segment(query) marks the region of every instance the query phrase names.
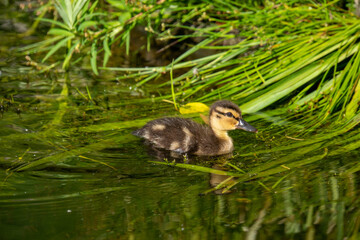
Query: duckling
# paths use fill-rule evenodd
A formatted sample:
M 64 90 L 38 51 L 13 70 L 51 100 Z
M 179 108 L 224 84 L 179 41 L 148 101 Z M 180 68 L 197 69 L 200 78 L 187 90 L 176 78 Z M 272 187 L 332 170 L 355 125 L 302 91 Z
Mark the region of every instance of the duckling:
M 183 154 L 205 155 L 209 156 L 226 154 L 233 151 L 233 142 L 231 137 L 229 137 L 227 132 L 230 130 L 241 129 L 250 132 L 257 132 L 257 129 L 242 119 L 241 111 L 237 105 L 230 101 L 225 100 L 221 100 L 214 103 L 210 108 L 209 117 L 207 122 L 209 126 L 200 124 L 188 119 L 173 117 L 169 117 L 153 120 L 149 122 L 143 127 L 133 132 L 133 135 L 144 138 L 155 146 L 155 147 L 173 151 Z

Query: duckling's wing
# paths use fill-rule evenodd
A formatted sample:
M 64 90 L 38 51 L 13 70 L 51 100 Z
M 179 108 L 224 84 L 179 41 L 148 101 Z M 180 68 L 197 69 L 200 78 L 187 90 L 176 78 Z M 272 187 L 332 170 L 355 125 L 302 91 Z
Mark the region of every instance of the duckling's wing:
M 188 152 L 194 152 L 198 149 L 197 139 L 197 135 L 202 133 L 198 132 L 203 130 L 203 126 L 199 124 L 188 119 L 176 118 L 161 118 L 163 119 L 158 119 L 148 122 L 144 127 L 133 132 L 134 135 L 141 137 L 146 139 L 152 143 L 157 147 L 179 152 L 183 153 Z

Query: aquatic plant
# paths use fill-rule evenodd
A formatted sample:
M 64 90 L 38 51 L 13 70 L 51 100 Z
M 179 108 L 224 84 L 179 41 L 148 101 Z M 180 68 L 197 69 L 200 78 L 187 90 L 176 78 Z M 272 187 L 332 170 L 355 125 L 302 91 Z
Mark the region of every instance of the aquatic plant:
M 143 9 L 141 4 L 136 9 L 122 1 L 106 1 L 111 5 L 106 7 L 98 7 L 99 1 L 92 2 L 88 0 L 56 0 L 51 4 L 46 5 L 40 8 L 41 12 L 52 11 L 52 18 L 45 18 L 43 13 L 37 20 L 51 25 L 45 40 L 37 43 L 22 47 L 19 50 L 27 54 L 45 52 L 46 54 L 42 59 L 43 63 L 61 49 L 65 49 L 65 53 L 64 57 L 56 57 L 51 68 L 61 63 L 63 69 L 68 70 L 69 66 L 74 66 L 84 59 L 90 59 L 90 64 L 94 73 L 98 76 L 98 61 L 99 53 L 102 53 L 102 63 L 105 67 L 111 55 L 111 45 L 116 42 L 118 46 L 126 45 L 126 52 L 129 54 L 130 34 L 138 20 L 144 18 L 141 13 L 145 11 L 148 15 L 152 13 L 151 8 L 147 9 Z
M 234 3 L 206 2 L 191 6 L 193 10 L 172 18 L 167 30 L 158 35 L 161 40 L 173 39 L 178 43 L 187 44 L 191 47 L 167 66 L 155 68 L 138 68 L 134 69 L 104 68 L 108 70 L 141 72 L 148 77 L 139 79 L 138 87 L 173 69 L 181 73 L 172 81 L 168 81 L 161 85 L 176 85 L 176 97 L 183 101 L 213 101 L 220 97 L 234 100 L 241 105 L 241 109 L 246 113 L 253 113 L 271 107 L 286 109 L 292 113 L 287 115 L 304 119 L 304 124 L 313 128 L 320 126 L 335 116 L 339 123 L 345 123 L 354 117 L 359 118 L 359 76 L 360 72 L 359 37 L 359 20 L 349 12 L 344 12 L 334 6 L 334 2 L 323 4 L 278 4 L 268 3 L 262 8 L 250 8 Z M 192 57 L 197 51 L 209 51 L 208 57 L 196 58 Z M 176 35 L 180 28 L 188 31 L 188 35 Z M 199 43 L 185 41 L 195 37 L 200 38 Z
M 109 1 L 108 5 L 98 7 L 98 2 L 59 0 L 54 3 L 54 16 L 60 15 L 61 20 L 45 18 L 39 20 L 53 24 L 48 33 L 51 38 L 20 49 L 29 53 L 45 51 L 44 62 L 61 48 L 67 49 L 64 57 L 55 63 L 61 63 L 65 70 L 69 64 L 74 66 L 85 57 L 89 58 L 93 73 L 98 74 L 99 54 L 102 53 L 102 70 L 126 73 L 117 79 L 131 78 L 138 81 L 137 88 L 172 71 L 175 77 L 159 86 L 171 86 L 172 100 L 176 101 L 175 96 L 180 102 L 189 101 L 211 102 L 219 98 L 227 98 L 236 101 L 246 113 L 252 113 L 272 107 L 288 110 L 287 116 L 304 119 L 304 124 L 315 129 L 329 121 L 343 124 L 359 114 L 360 73 L 359 34 L 359 19 L 350 11 L 345 11 L 336 6 L 336 2 L 322 3 L 295 1 L 286 3 L 270 2 L 240 3 L 224 1 L 195 1 L 185 2 L 161 1 L 157 2 L 149 1 L 136 2 Z M 106 67 L 111 54 L 111 47 L 115 42 L 118 47 L 124 43 L 129 54 L 131 30 L 138 24 L 143 25 L 148 33 L 148 51 L 153 36 L 166 45 L 158 53 L 177 45 L 187 46 L 184 52 L 166 66 L 146 66 L 134 68 L 114 67 Z M 196 53 L 207 51 L 205 57 L 196 57 Z M 79 53 L 77 59 L 72 60 L 75 53 Z M 170 99 L 170 95 L 161 97 Z

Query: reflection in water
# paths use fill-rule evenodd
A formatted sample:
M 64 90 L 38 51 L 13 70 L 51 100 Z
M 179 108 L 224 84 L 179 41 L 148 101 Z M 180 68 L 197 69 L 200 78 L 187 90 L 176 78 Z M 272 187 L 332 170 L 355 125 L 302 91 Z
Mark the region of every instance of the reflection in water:
M 220 156 L 206 156 L 190 155 L 167 150 L 158 148 L 149 142 L 145 140 L 146 150 L 147 148 L 147 153 L 161 162 L 165 161 L 171 163 L 201 164 L 204 163 L 214 169 L 219 170 L 224 170 L 226 171 L 231 170 L 227 167 L 225 167 L 227 160 L 233 157 L 232 153 L 225 154 Z M 226 194 L 231 193 L 231 190 L 227 189 L 227 186 L 232 185 L 234 181 L 232 176 L 222 175 L 213 173 L 209 173 L 210 177 L 209 183 L 212 188 L 212 191 L 216 194 Z
M 148 163 L 156 158 L 162 161 L 166 158 L 170 163 L 174 160 L 184 163 L 184 156 L 174 156 L 171 152 L 148 149 L 153 155 L 146 153 L 140 141 L 122 136 L 128 136 L 128 132 L 119 134 L 119 138 L 124 140 L 111 147 L 98 149 L 92 148 L 87 150 L 86 157 L 107 163 L 117 170 L 71 154 L 55 168 L 50 166 L 22 172 L 13 172 L 10 177 L 5 170 L 10 166 L 3 163 L 0 203 L 0 239 L 87 239 L 91 238 L 122 239 L 130 238 L 141 239 L 289 239 L 332 239 L 357 238 L 360 220 L 359 201 L 359 186 L 358 163 L 349 162 L 349 157 L 357 159 L 358 153 L 326 158 L 323 164 L 312 164 L 254 180 L 238 182 L 231 190 L 231 194 L 220 194 L 225 189 L 217 189 L 214 194 L 198 195 L 226 180 L 230 184 L 238 179 L 225 176 L 200 172 Z M 218 170 L 223 170 L 225 161 L 239 162 L 243 169 L 253 169 L 259 166 L 268 167 L 275 161 L 283 162 L 285 157 L 291 158 L 290 154 L 284 152 L 282 156 L 271 156 L 267 153 L 259 154 L 255 160 L 251 157 L 234 158 L 226 156 L 208 158 L 187 156 L 185 162 L 208 166 Z M 15 163 L 25 153 L 25 160 L 29 153 L 38 155 L 55 154 L 44 142 L 26 142 L 25 148 L 21 148 L 23 141 L 17 140 L 17 145 L 3 145 L 3 149 L 21 149 L 18 156 L 13 158 Z
M 212 238 L 216 239 L 240 237 L 240 239 L 266 239 L 280 235 L 304 239 L 340 239 L 353 237 L 355 240 L 359 230 L 360 222 L 358 206 L 359 202 L 359 176 L 353 173 L 349 174 L 337 167 L 343 160 L 328 157 L 327 162 L 332 164 L 324 165 L 320 168 L 316 166 L 310 166 L 305 169 L 298 169 L 282 175 L 269 177 L 257 180 L 239 183 L 232 190 L 232 194 L 217 195 L 223 193 L 223 189 L 216 190 L 214 194 L 210 194 L 197 198 L 193 196 L 186 200 L 196 202 L 202 206 L 194 207 L 202 209 L 201 213 L 194 209 L 196 214 L 191 217 L 199 220 L 201 224 L 192 222 L 193 226 L 192 229 L 196 229 L 195 239 Z M 208 180 L 211 186 L 215 187 L 226 180 L 230 182 L 236 179 L 228 176 L 209 174 Z M 210 237 L 206 231 L 210 226 L 202 219 L 209 215 L 214 217 L 212 223 L 217 225 Z M 184 157 L 177 158 L 166 151 L 161 154 L 157 151 L 157 157 L 162 157 L 158 160 L 172 157 L 180 162 L 184 162 Z M 198 157 L 186 156 L 186 162 L 192 164 L 202 162 Z M 218 159 L 213 159 L 212 169 L 224 170 Z M 176 234 L 168 234 L 169 237 L 180 237 Z M 188 214 L 184 212 L 176 216 L 181 219 L 182 214 Z M 207 203 L 210 208 L 203 211 Z M 185 203 L 189 206 L 194 206 L 194 203 Z M 185 223 L 191 222 L 189 219 L 184 219 Z M 222 158 L 225 162 L 228 158 Z M 173 171 L 171 167 L 167 171 Z M 284 178 L 283 182 L 278 180 Z M 181 196 L 182 200 L 186 194 Z M 212 210 L 210 206 L 215 206 Z
M 44 103 L 34 104 L 43 111 L 40 115 L 34 110 L 23 111 L 21 120 L 16 112 L 6 111 L 1 119 L 0 180 L 0 239 L 169 239 L 340 239 L 349 238 L 357 239 L 360 226 L 359 193 L 359 155 L 357 151 L 331 155 L 334 151 L 329 150 L 329 155 L 317 162 L 313 162 L 312 154 L 324 155 L 323 142 L 315 142 L 309 146 L 273 151 L 270 147 L 283 144 L 279 142 L 267 142 L 269 149 L 262 149 L 262 143 L 257 143 L 258 151 L 252 142 L 236 146 L 235 153 L 241 153 L 245 156 L 198 157 L 177 155 L 171 152 L 147 149 L 151 154 L 146 153 L 140 140 L 129 135 L 135 123 L 143 124 L 142 119 L 130 119 L 129 115 L 143 118 L 139 113 L 152 116 L 153 103 L 140 105 L 130 104 L 115 108 L 116 97 L 110 97 L 110 111 L 87 106 L 66 112 L 64 124 L 45 134 L 41 131 L 43 124 L 52 120 L 54 111 Z M 284 172 L 243 180 L 226 176 L 199 172 L 149 163 L 153 159 L 190 163 L 222 170 L 227 168 L 226 162 L 232 162 L 252 176 L 251 170 L 261 169 L 268 172 L 280 167 Z M 358 133 L 353 131 L 343 139 L 329 139 L 337 144 L 349 144 L 349 149 L 356 149 L 359 141 Z M 45 158 L 53 160 L 21 172 L 7 170 L 22 164 L 39 161 Z M 211 188 L 221 186 L 212 193 L 198 196 Z M 289 165 L 300 160 L 309 161 L 303 165 Z M 105 83 L 97 88 L 114 87 Z M 241 136 L 234 135 L 234 140 L 240 141 Z M 226 189 L 234 183 L 229 195 Z M 274 129 L 267 134 L 276 134 Z M 257 152 L 256 158 L 251 152 Z M 164 111 L 169 111 L 165 104 Z
M 16 192 L 13 198 L 2 196 L 0 207 L 0 229 L 3 239 L 26 239 L 100 238 L 121 239 L 125 238 L 146 239 L 266 239 L 273 237 L 278 238 L 315 239 L 356 236 L 359 229 L 359 191 L 354 187 L 356 176 L 341 177 L 334 175 L 315 174 L 312 178 L 312 185 L 303 181 L 309 175 L 304 171 L 293 175 L 281 183 L 275 192 L 265 191 L 263 187 L 255 182 L 246 182 L 238 185 L 232 194 L 221 195 L 211 194 L 199 197 L 198 193 L 207 189 L 208 177 L 179 169 L 168 168 L 164 169 L 155 166 L 147 174 L 137 175 L 134 167 L 133 177 L 117 178 L 111 174 L 98 173 L 101 176 L 88 176 L 88 178 L 69 178 L 71 174 L 58 179 L 44 179 L 37 177 L 33 178 L 31 183 L 39 185 L 30 192 Z M 14 180 L 20 180 L 28 176 L 15 176 Z M 48 198 L 41 199 L 46 194 Z M 265 183 L 270 185 L 272 180 Z M 251 200 L 246 202 L 242 199 Z
M 226 187 L 234 184 L 235 183 L 234 178 L 235 177 L 224 175 L 210 173 L 210 178 L 209 183 L 210 181 L 210 185 L 214 190 L 215 188 L 214 193 L 217 194 L 228 194 L 233 192 Z M 223 167 L 223 165 L 215 164 L 211 167 L 214 169 L 219 170 L 230 170 L 227 168 Z

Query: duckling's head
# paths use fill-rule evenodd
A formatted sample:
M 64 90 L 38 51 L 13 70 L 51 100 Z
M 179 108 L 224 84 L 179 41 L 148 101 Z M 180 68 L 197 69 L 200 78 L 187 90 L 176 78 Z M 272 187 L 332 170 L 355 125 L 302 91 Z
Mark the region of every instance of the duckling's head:
M 210 109 L 209 120 L 209 124 L 211 128 L 217 131 L 227 131 L 231 130 L 240 129 L 251 132 L 257 132 L 257 129 L 242 119 L 241 111 L 237 105 L 230 101 L 225 100 L 221 100 L 216 102 L 212 105 Z

